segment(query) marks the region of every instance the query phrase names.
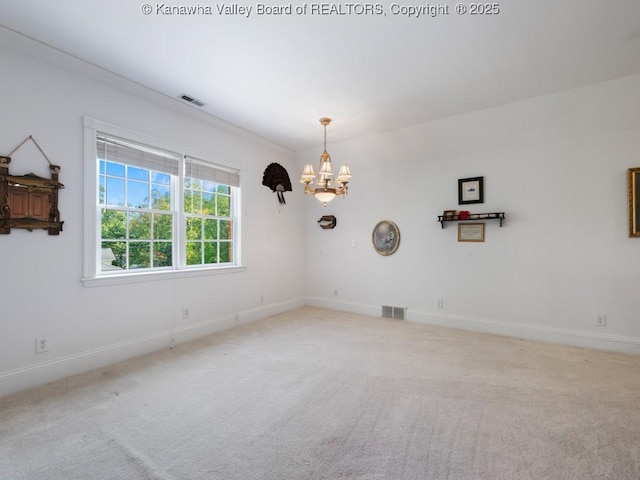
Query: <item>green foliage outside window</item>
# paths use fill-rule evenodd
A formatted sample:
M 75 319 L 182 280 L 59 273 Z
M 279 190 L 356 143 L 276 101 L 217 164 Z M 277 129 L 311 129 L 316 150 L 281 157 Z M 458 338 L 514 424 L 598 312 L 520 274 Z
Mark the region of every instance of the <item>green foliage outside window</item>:
M 101 216 L 101 244 L 103 256 L 102 270 L 133 269 L 173 266 L 173 213 L 171 213 L 171 192 L 169 175 L 110 162 L 100 161 L 99 201 L 102 207 Z
M 230 218 L 231 206 L 230 186 L 216 184 L 212 182 L 186 177 L 184 185 L 184 209 L 186 216 L 187 248 L 186 257 L 187 265 L 227 263 L 232 261 L 230 242 L 232 238 L 232 227 Z
M 173 254 L 175 237 L 174 226 L 175 211 L 172 202 L 172 175 L 109 161 L 100 160 L 98 201 L 101 208 L 101 225 L 102 271 L 142 269 L 174 266 Z M 203 265 L 233 262 L 232 192 L 231 187 L 200 179 L 187 177 L 184 182 L 183 191 L 185 246 L 185 265 Z

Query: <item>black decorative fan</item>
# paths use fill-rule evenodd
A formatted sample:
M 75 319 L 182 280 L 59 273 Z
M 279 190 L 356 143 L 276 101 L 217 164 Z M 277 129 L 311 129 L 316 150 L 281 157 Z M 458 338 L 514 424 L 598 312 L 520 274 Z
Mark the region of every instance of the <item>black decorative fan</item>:
M 270 188 L 272 191 L 277 193 L 278 200 L 281 205 L 286 203 L 284 197 L 284 191 L 292 191 L 291 183 L 286 169 L 278 163 L 271 163 L 264 171 L 262 184 Z

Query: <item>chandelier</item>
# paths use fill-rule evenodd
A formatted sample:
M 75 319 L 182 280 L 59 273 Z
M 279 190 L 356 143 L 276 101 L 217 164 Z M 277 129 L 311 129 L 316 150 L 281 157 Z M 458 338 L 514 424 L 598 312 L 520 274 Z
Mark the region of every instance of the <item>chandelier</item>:
M 312 183 L 316 178 L 312 165 L 310 164 L 305 165 L 300 182 L 305 185 L 305 194 L 312 195 L 325 206 L 338 195 L 347 195 L 348 183 L 352 175 L 348 165 L 340 166 L 340 169 L 337 177 L 334 181 L 334 175 L 332 162 L 331 158 L 326 149 L 326 128 L 331 122 L 330 118 L 323 117 L 319 120 L 324 128 L 324 150 L 320 158 L 320 162 L 317 181 L 314 186 Z

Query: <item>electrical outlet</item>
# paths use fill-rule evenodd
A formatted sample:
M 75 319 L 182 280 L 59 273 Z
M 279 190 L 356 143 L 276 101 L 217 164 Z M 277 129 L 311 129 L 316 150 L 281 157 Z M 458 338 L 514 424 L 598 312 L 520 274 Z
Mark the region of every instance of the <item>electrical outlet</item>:
M 48 350 L 48 340 L 44 337 L 37 337 L 36 340 L 36 344 L 35 351 L 36 353 L 40 353 L 47 352 Z
M 437 307 L 438 309 L 442 309 L 444 308 L 443 304 L 443 300 L 444 299 L 440 298 L 437 301 Z
M 182 310 L 182 317 L 183 319 L 187 319 L 190 318 L 190 308 L 188 307 L 183 307 Z
M 606 327 L 607 318 L 605 314 L 601 314 L 596 317 L 596 321 L 595 326 L 600 327 Z

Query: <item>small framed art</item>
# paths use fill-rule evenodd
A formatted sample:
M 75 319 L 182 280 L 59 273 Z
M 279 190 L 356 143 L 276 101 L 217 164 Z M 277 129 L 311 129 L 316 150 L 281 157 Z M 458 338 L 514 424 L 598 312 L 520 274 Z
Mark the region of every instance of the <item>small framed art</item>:
M 483 177 L 474 177 L 470 178 L 458 179 L 458 190 L 459 204 L 466 204 L 483 203 L 484 199 L 483 184 Z
M 485 234 L 485 223 L 459 223 L 458 226 L 458 242 L 484 242 Z

